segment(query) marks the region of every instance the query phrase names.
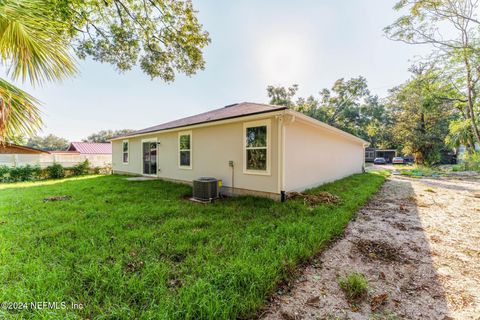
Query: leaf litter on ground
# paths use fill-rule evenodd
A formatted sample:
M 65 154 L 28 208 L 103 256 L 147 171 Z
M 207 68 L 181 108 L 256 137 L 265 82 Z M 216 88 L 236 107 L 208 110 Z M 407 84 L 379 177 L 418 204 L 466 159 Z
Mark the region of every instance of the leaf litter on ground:
M 310 205 L 314 205 L 323 203 L 324 204 L 337 204 L 341 202 L 341 199 L 337 196 L 329 192 L 323 191 L 318 193 L 312 194 L 303 193 L 299 192 L 292 192 L 288 193 L 287 198 L 288 199 L 297 199 L 299 198 L 304 200 L 304 202 Z

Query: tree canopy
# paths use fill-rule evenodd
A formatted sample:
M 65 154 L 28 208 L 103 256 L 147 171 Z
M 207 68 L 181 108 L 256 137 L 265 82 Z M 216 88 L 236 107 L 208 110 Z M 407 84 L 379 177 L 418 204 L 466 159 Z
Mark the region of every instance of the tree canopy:
M 202 49 L 210 42 L 208 34 L 199 22 L 190 0 L 85 0 L 12 0 L 0 2 L 0 55 L 3 65 L 9 66 L 7 72 L 13 80 L 29 81 L 36 86 L 47 81 L 58 81 L 74 75 L 76 71 L 75 62 L 70 53 L 72 49 L 82 60 L 88 56 L 97 61 L 113 64 L 119 71 L 126 71 L 137 65 L 153 79 L 159 78 L 165 81 L 173 81 L 178 72 L 189 76 L 205 67 Z M 42 124 L 38 101 L 26 92 L 14 86 L 4 79 L 0 79 L 0 142 L 11 140 L 21 135 L 32 136 Z
M 52 134 L 43 137 L 37 136 L 32 137 L 27 140 L 26 146 L 43 150 L 48 151 L 63 151 L 67 149 L 69 145 L 69 143 L 67 139 L 56 136 Z
M 296 94 L 298 89 L 298 85 L 294 85 L 288 88 L 269 86 L 267 88 L 267 93 L 271 104 L 286 106 L 333 126 L 358 136 L 370 142 L 373 146 L 390 147 L 391 145 L 389 133 L 387 129 L 391 121 L 390 117 L 385 111 L 385 107 L 378 97 L 370 94 L 366 79 L 362 76 L 348 80 L 338 79 L 331 88 L 325 88 L 319 91 L 318 98 L 312 95 L 305 98 L 301 97 L 296 98 Z
M 61 80 L 72 75 L 76 72 L 74 61 L 68 51 L 67 41 L 61 35 L 64 29 L 61 23 L 46 18 L 49 13 L 44 1 L 36 0 L 29 1 L 3 1 L 0 5 L 0 55 L 2 64 L 8 66 L 7 73 L 13 80 L 30 81 L 34 86 L 47 81 L 54 81 Z M 39 102 L 29 94 L 5 80 L 0 78 L 0 142 L 8 141 L 16 136 L 33 134 L 42 124 L 39 108 Z
M 191 0 L 111 0 L 107 1 L 99 0 L 47 0 L 51 9 L 51 18 L 66 23 L 65 34 L 69 37 L 77 55 L 81 58 L 91 57 L 95 60 L 112 64 L 120 71 L 130 70 L 134 66 L 138 64 L 144 72 L 152 78 L 160 78 L 166 81 L 173 81 L 177 73 L 191 75 L 204 68 L 205 64 L 202 51 L 210 42 L 209 34 L 203 28 L 196 16 Z
M 109 139 L 129 133 L 133 131 L 134 130 L 128 129 L 122 129 L 118 130 L 102 130 L 96 133 L 94 133 L 90 135 L 85 139 L 82 141 L 89 142 L 97 142 L 101 143 L 108 142 Z
M 469 124 L 475 141 L 480 144 L 480 131 L 478 122 L 479 102 L 478 93 L 480 89 L 480 71 L 478 67 L 480 60 L 480 37 L 479 2 L 475 0 L 400 0 L 395 7 L 396 11 L 406 12 L 392 24 L 384 29 L 386 34 L 390 39 L 411 44 L 431 45 L 433 49 L 430 55 L 424 59 L 437 65 L 442 71 L 443 80 L 449 82 L 455 90 L 452 96 L 445 97 L 455 102 L 454 108 L 459 110 L 465 124 Z
M 413 155 L 418 163 L 432 165 L 440 162 L 442 152 L 446 149 L 445 140 L 449 132 L 449 122 L 455 118 L 455 110 L 451 107 L 452 101 L 443 99 L 450 87 L 445 87 L 442 82 L 438 81 L 439 73 L 436 69 L 422 65 L 417 67 L 411 67 L 413 77 L 405 83 L 391 90 L 391 94 L 388 99 L 387 107 L 394 121 L 391 130 L 393 140 L 404 154 Z

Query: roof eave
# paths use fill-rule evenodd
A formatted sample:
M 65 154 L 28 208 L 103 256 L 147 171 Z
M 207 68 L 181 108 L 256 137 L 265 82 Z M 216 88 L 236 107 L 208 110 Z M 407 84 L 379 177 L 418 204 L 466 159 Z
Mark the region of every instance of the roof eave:
M 38 153 L 39 154 L 41 153 L 48 154 L 51 152 L 35 148 L 24 146 L 19 145 L 10 143 L 6 143 L 6 145 L 15 147 L 21 149 L 30 151 L 34 151 Z
M 260 117 L 265 114 L 272 113 L 270 114 L 280 113 L 287 109 L 287 107 L 282 107 L 272 110 L 267 110 L 259 112 L 252 113 L 245 115 L 241 115 L 223 118 L 209 121 L 205 121 L 197 123 L 169 128 L 144 132 L 137 134 L 126 135 L 112 138 L 108 141 L 113 141 L 132 138 L 153 134 L 159 132 L 169 132 L 181 130 L 190 129 L 227 123 L 235 122 L 240 119 L 244 118 L 249 120 L 253 118 L 254 119 Z

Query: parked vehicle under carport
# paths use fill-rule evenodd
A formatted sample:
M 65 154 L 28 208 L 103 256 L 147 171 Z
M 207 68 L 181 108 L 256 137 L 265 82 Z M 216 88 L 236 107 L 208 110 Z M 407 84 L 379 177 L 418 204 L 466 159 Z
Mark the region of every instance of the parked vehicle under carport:
M 394 157 L 392 160 L 392 164 L 405 164 L 406 162 L 404 158 L 402 157 Z

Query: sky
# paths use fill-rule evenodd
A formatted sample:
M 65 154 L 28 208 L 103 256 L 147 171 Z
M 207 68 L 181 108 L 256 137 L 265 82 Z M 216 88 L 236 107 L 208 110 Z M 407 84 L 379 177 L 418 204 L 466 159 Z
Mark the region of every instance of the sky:
M 112 65 L 87 60 L 79 62 L 79 74 L 73 79 L 32 88 L 25 84 L 18 84 L 41 101 L 45 126 L 38 135 L 54 134 L 72 141 L 78 141 L 97 131 L 107 129 L 139 129 L 218 108 L 230 104 L 245 101 L 267 103 L 266 86 L 299 84 L 299 96 L 317 95 L 322 88 L 330 88 L 336 79 L 364 76 L 374 94 L 384 97 L 388 89 L 403 82 L 409 78 L 408 68 L 416 57 L 426 53 L 426 48 L 388 40 L 383 33 L 383 28 L 394 21 L 398 14 L 392 8 L 396 0 L 239 0 L 235 1 L 193 0 L 200 21 L 210 34 L 211 44 L 203 51 L 207 67 L 191 77 L 179 75 L 174 83 L 166 83 L 159 79 L 152 80 L 138 68 L 124 73 L 118 73 Z

